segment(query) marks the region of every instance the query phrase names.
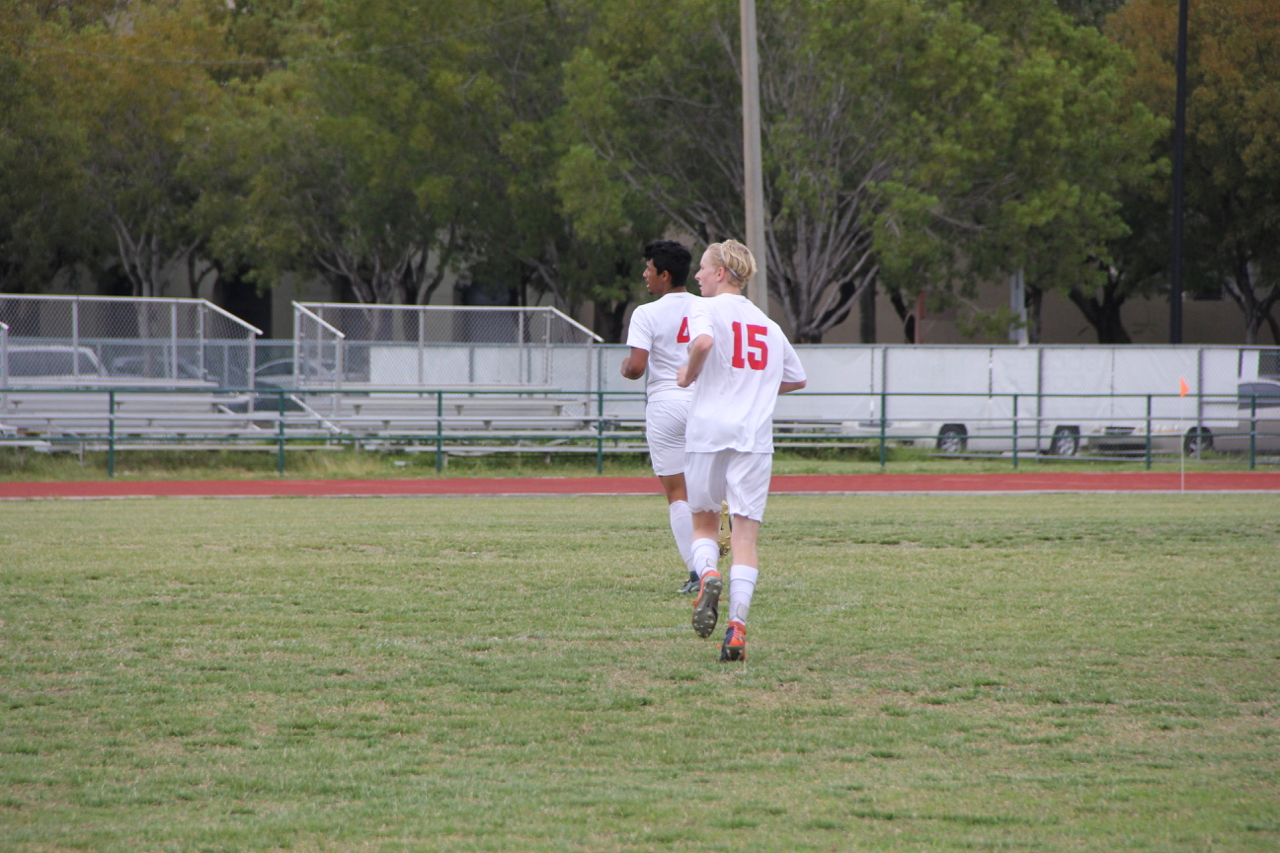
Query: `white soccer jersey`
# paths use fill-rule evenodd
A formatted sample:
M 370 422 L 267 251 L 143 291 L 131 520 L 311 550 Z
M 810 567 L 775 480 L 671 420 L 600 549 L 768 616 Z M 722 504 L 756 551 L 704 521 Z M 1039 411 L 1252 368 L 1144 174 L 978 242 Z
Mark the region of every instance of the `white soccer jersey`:
M 730 449 L 751 453 L 773 453 L 772 418 L 781 382 L 806 381 L 806 375 L 796 352 L 777 324 L 769 319 L 746 297 L 734 294 L 723 294 L 698 300 L 689 312 L 689 338 L 693 340 L 704 334 L 712 337 L 714 343 L 700 374 L 692 386 L 694 391 L 686 431 L 686 452 L 707 453 Z
M 626 341 L 628 346 L 645 350 L 649 353 L 646 388 L 648 401 L 688 400 L 692 393 L 690 389 L 680 388 L 676 383 L 677 372 L 687 361 L 687 344 L 689 340 L 687 318 L 690 306 L 700 298 L 682 290 L 677 290 L 663 296 L 654 302 L 639 306 L 633 311 Z

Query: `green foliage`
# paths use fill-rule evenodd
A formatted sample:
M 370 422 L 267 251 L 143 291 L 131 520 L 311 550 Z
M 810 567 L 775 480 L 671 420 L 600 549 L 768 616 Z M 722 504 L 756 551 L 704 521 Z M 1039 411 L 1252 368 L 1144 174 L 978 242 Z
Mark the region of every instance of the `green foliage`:
M 1124 232 L 1116 194 L 1151 169 L 1145 152 L 1158 127 L 1144 109 L 1120 98 L 1126 56 L 1092 28 L 1076 26 L 1046 3 L 1030 2 L 944 6 L 880 0 L 815 3 L 794 1 L 760 4 L 760 42 L 771 292 L 783 305 L 797 340 L 813 341 L 846 317 L 861 289 L 879 280 L 901 293 L 968 294 L 980 283 L 1025 268 L 1033 287 L 1065 289 L 1097 278 L 1088 258 L 1105 256 L 1105 241 Z M 660 2 L 603 4 L 587 45 L 569 66 L 567 88 L 575 138 L 593 149 L 595 159 L 573 149 L 575 168 L 608 166 L 612 182 L 642 191 L 680 227 L 704 242 L 741 234 L 741 153 L 733 5 Z M 572 185 L 565 192 L 585 208 L 594 204 L 593 191 Z
M 1045 3 L 1010 3 L 985 6 L 978 20 L 961 18 L 954 10 L 936 21 L 934 45 L 910 57 L 910 78 L 928 85 L 937 96 L 921 98 L 901 143 L 910 167 L 901 169 L 887 189 L 892 199 L 881 219 L 878 243 L 884 253 L 887 284 L 909 291 L 920 287 L 920 279 L 948 282 L 962 294 L 972 293 L 977 284 L 1023 270 L 1030 291 L 1090 289 L 1102 282 L 1096 260 L 1109 258 L 1108 241 L 1128 232 L 1119 214 L 1121 193 L 1149 178 L 1155 168 L 1147 153 L 1161 126 L 1142 105 L 1124 97 L 1123 85 L 1128 57 L 1092 28 L 1074 26 Z M 1036 341 L 1038 317 L 1032 314 L 1031 339 Z
M 1055 5 L 1061 10 L 1079 23 L 1092 25 L 1101 29 L 1105 24 L 1108 17 L 1120 9 L 1126 4 L 1128 0 L 1055 0 Z
M 204 213 L 220 255 L 247 258 L 264 284 L 275 284 L 285 272 L 318 272 L 345 286 L 359 302 L 425 302 L 457 248 L 458 211 L 465 205 L 467 172 L 459 163 L 469 109 L 484 109 L 493 96 L 482 83 L 468 90 L 449 64 L 459 50 L 448 42 L 417 48 L 408 56 L 371 50 L 393 36 L 406 19 L 427 30 L 444 26 L 456 11 L 437 3 L 417 17 L 411 9 L 387 4 L 346 4 L 332 8 L 325 22 L 332 35 L 323 41 L 319 36 L 294 44 L 319 60 L 272 71 L 235 88 L 234 104 L 221 116 L 210 162 L 225 164 L 208 184 L 223 189 L 204 200 Z M 444 257 L 432 270 L 427 254 L 435 250 Z
M 639 255 L 645 241 L 672 234 L 696 243 L 743 235 L 738 5 L 730 0 L 589 0 L 563 5 L 527 0 L 486 3 L 355 0 L 99 0 L 80 2 L 0 2 L 0 287 L 36 289 L 74 262 L 124 275 L 137 293 L 164 293 L 184 264 L 192 287 L 222 269 L 251 269 L 262 287 L 291 274 L 325 277 L 361 301 L 426 302 L 451 270 L 499 300 L 548 300 L 569 311 L 592 303 L 599 333 L 618 341 L 627 307 L 640 295 Z M 1171 114 L 1171 0 L 1135 0 L 1113 17 L 1111 41 L 1098 31 L 1117 0 L 1003 0 L 946 4 L 908 0 L 766 0 L 758 3 L 770 285 L 797 340 L 814 342 L 847 317 L 864 289 L 877 285 L 904 306 L 921 291 L 938 307 L 967 300 L 975 288 L 1022 269 L 1034 304 L 1053 289 L 1070 295 L 1104 340 L 1127 340 L 1119 309 L 1131 295 L 1159 290 L 1167 144 L 1152 148 Z M 1267 57 L 1276 38 L 1275 4 L 1259 0 L 1206 0 L 1204 21 L 1193 27 L 1189 223 L 1195 287 L 1224 290 L 1241 304 L 1252 341 L 1277 302 L 1276 85 Z M 1003 321 L 994 316 L 971 318 L 975 330 Z
M 1185 186 L 1185 253 L 1190 291 L 1226 293 L 1242 309 L 1246 343 L 1257 343 L 1261 327 L 1269 326 L 1274 340 L 1280 341 L 1280 325 L 1272 313 L 1280 300 L 1280 155 L 1280 72 L 1272 58 L 1280 53 L 1280 6 L 1266 0 L 1208 0 L 1194 5 L 1188 31 L 1188 83 Z M 1158 152 L 1171 157 L 1175 91 L 1177 3 L 1170 0 L 1134 0 L 1113 19 L 1111 30 L 1117 40 L 1137 56 L 1137 69 L 1128 82 L 1133 97 L 1141 99 L 1167 121 Z M 1163 191 L 1158 198 L 1167 204 L 1168 196 Z
M 93 258 L 94 235 L 88 217 L 78 201 L 82 186 L 75 164 L 83 155 L 83 140 L 76 125 L 63 118 L 41 84 L 40 73 L 11 42 L 0 41 L 0 134 L 0 292 L 37 291 L 66 264 Z M 30 36 L 29 29 L 17 16 L 0 25 L 0 37 Z

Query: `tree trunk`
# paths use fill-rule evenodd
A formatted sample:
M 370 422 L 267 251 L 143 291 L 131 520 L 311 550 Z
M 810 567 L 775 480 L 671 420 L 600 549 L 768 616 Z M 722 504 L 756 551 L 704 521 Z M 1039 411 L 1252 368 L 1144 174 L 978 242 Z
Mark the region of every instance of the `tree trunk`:
M 890 301 L 903 327 L 905 343 L 914 344 L 916 339 L 915 332 L 915 312 L 908 307 L 900 290 L 891 289 L 889 293 Z
M 602 337 L 606 343 L 620 343 L 622 339 L 623 323 L 627 309 L 630 303 L 626 301 L 595 300 L 594 309 L 593 331 Z
M 1121 314 L 1121 308 L 1126 300 L 1125 296 L 1119 293 L 1120 280 L 1108 274 L 1108 280 L 1101 291 L 1101 299 L 1096 294 L 1086 295 L 1079 287 L 1073 287 L 1068 295 L 1094 329 L 1099 344 L 1131 344 L 1131 338 L 1124 326 Z
M 1030 284 L 1025 284 L 1025 299 L 1027 310 L 1027 322 L 1028 344 L 1041 344 L 1042 323 L 1041 318 L 1044 291 L 1037 286 Z
M 871 281 L 865 287 L 859 298 L 859 339 L 862 344 L 876 344 L 876 303 L 877 287 L 875 281 Z

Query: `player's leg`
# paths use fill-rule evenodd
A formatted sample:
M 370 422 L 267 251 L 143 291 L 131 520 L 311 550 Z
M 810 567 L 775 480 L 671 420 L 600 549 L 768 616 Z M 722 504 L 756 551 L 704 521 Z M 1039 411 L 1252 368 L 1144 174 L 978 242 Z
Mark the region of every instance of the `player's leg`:
M 649 447 L 652 466 L 662 485 L 669 504 L 669 521 L 674 541 L 689 574 L 688 579 L 680 590 L 683 594 L 697 592 L 698 579 L 693 567 L 692 544 L 693 536 L 691 515 L 688 504 L 684 472 L 684 427 L 687 416 L 687 403 L 653 403 L 646 408 L 646 436 Z
M 684 473 L 681 473 L 659 477 L 669 504 L 669 522 L 675 544 L 689 574 L 688 579 L 679 591 L 688 595 L 697 591 L 698 575 L 694 569 L 692 548 L 693 536 L 693 527 L 692 514 L 688 505 Z
M 758 577 L 758 535 L 766 504 L 771 473 L 771 456 L 767 454 L 745 454 L 736 454 L 726 468 L 726 493 L 733 519 L 731 540 L 732 562 L 729 586 L 729 622 L 720 655 L 722 661 L 746 660 L 745 640 L 747 620 Z
M 696 634 L 704 638 L 710 635 L 718 621 L 718 605 L 723 583 L 717 568 L 719 549 L 716 537 L 719 519 L 719 506 L 724 497 L 723 458 L 722 453 L 689 453 L 686 457 L 686 481 L 693 525 L 693 567 L 700 578 L 698 596 L 694 603 L 692 622 Z

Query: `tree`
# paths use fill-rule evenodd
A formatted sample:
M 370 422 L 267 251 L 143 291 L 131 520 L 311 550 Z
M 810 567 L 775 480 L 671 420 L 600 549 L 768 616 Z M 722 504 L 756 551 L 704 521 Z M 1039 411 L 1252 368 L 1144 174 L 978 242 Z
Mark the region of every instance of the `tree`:
M 250 257 L 261 280 L 271 282 L 289 270 L 315 271 L 340 284 L 359 302 L 427 302 L 451 266 L 467 269 L 476 286 L 524 298 L 525 289 L 551 294 L 557 304 L 572 311 L 584 298 L 596 302 L 596 321 L 605 337 L 616 341 L 639 274 L 624 268 L 641 251 L 636 238 L 589 223 L 590 239 L 574 228 L 556 194 L 558 151 L 554 119 L 563 102 L 561 59 L 572 43 L 556 8 L 524 0 L 489 5 L 352 2 L 330 9 L 325 29 L 307 49 L 323 61 L 293 64 L 239 86 L 233 109 L 221 119 L 214 163 L 226 189 L 204 200 L 220 254 Z M 438 33 L 442 36 L 406 44 L 404 33 Z
M 1160 125 L 1141 104 L 1125 99 L 1122 84 L 1128 58 L 1093 28 L 1077 26 L 1048 4 L 1025 0 L 979 5 L 967 17 L 940 16 L 935 47 L 908 56 L 914 78 L 939 82 L 922 94 L 901 139 L 906 165 L 889 185 L 892 197 L 882 217 L 878 243 L 885 255 L 885 278 L 890 286 L 912 289 L 912 282 L 929 281 L 937 299 L 971 294 L 980 282 L 1004 279 L 1020 269 L 1025 275 L 1030 341 L 1039 341 L 1040 303 L 1048 290 L 1086 293 L 1104 284 L 1109 242 L 1127 232 L 1120 214 L 1120 194 L 1148 179 L 1157 166 L 1147 153 Z
M 884 0 L 848 0 L 838 3 L 782 0 L 760 6 L 761 76 L 770 292 L 782 305 L 796 341 L 814 342 L 847 317 L 862 291 L 880 281 L 902 307 L 924 289 L 938 302 L 1024 268 L 1035 294 L 1089 277 L 1086 259 L 1120 228 L 1113 192 L 1128 171 L 1141 168 L 1146 115 L 1121 109 L 1117 63 L 1122 55 L 1093 29 L 1076 27 L 1047 3 L 1015 2 L 966 8 Z M 734 5 L 655 0 L 645 5 L 604 2 L 590 41 L 569 66 L 569 102 L 579 141 L 615 184 L 648 196 L 675 225 L 705 242 L 742 234 L 740 113 Z
M 468 103 L 492 98 L 484 81 L 469 80 L 457 72 L 457 43 L 447 39 L 390 50 L 384 46 L 405 44 L 405 31 L 432 32 L 456 23 L 458 10 L 439 3 L 422 12 L 413 4 L 349 3 L 329 9 L 325 29 L 292 45 L 303 57 L 262 76 L 233 85 L 234 98 L 219 117 L 208 163 L 215 164 L 219 190 L 203 200 L 202 211 L 207 221 L 219 221 L 213 236 L 219 256 L 247 258 L 261 283 L 273 284 L 286 272 L 318 273 L 343 286 L 355 301 L 363 303 L 426 303 L 441 282 L 461 243 L 460 220 L 472 197 L 466 186 L 469 165 L 466 161 Z
M 1269 0 L 1199 0 L 1191 4 L 1188 34 L 1188 85 L 1185 187 L 1185 256 L 1190 290 L 1225 292 L 1243 312 L 1246 344 L 1256 344 L 1264 324 L 1280 344 L 1280 327 L 1273 314 L 1280 297 L 1280 72 L 1274 60 L 1280 53 L 1280 6 Z M 1171 120 L 1174 109 L 1177 0 L 1134 0 L 1112 20 L 1112 35 L 1137 56 L 1137 70 L 1130 82 L 1134 93 L 1161 115 Z M 1166 154 L 1173 146 L 1168 133 L 1159 146 Z
M 577 150 L 562 118 L 565 105 L 565 63 L 579 46 L 591 9 L 582 14 L 532 2 L 514 2 L 502 5 L 505 23 L 487 29 L 478 42 L 473 73 L 484 73 L 500 91 L 495 107 L 479 118 L 480 131 L 474 139 L 486 178 L 473 229 L 477 253 L 494 259 L 476 272 L 493 275 L 503 267 L 499 258 L 514 258 L 521 270 L 519 292 L 528 284 L 536 293 L 549 295 L 557 306 L 573 315 L 584 302 L 592 304 L 594 331 L 609 342 L 621 342 L 625 313 L 640 291 L 640 259 L 644 242 L 661 235 L 665 222 L 646 198 L 616 185 Z
M 1127 0 L 1055 0 L 1055 4 L 1059 9 L 1078 23 L 1090 25 L 1100 29 L 1104 27 L 1107 18 L 1126 4 Z
M 49 83 L 61 57 L 42 46 L 55 37 L 51 20 L 56 18 L 60 31 L 74 33 L 98 24 L 114 4 L 85 2 L 66 9 L 12 0 L 0 2 L 0 105 L 0 291 L 40 291 L 61 269 L 76 262 L 95 262 L 105 248 L 82 202 L 83 177 L 77 167 L 85 153 L 82 130 L 60 111 L 58 100 Z
M 569 173 L 596 177 L 565 188 L 568 206 L 585 207 L 584 196 L 612 196 L 616 208 L 623 198 L 645 199 L 676 227 L 704 243 L 743 235 L 740 85 L 737 56 L 736 4 L 662 0 L 645 4 L 602 2 L 587 43 L 569 65 L 567 122 L 573 141 L 564 167 Z M 869 227 L 877 196 L 870 182 L 885 169 L 873 142 L 886 132 L 887 118 L 876 94 L 862 91 L 862 80 L 831 74 L 831 52 L 818 49 L 822 30 L 839 14 L 821 3 L 796 2 L 761 5 L 761 60 L 770 295 L 781 301 L 796 340 L 813 342 L 846 317 L 857 295 L 877 274 Z M 875 46 L 875 38 L 864 35 L 848 52 Z M 875 60 L 867 59 L 862 76 L 874 74 Z
M 181 175 L 189 128 L 219 100 L 220 92 L 205 64 L 227 58 L 220 46 L 222 33 L 206 14 L 205 4 L 190 0 L 171 4 L 124 3 L 99 26 L 69 34 L 60 44 L 73 52 L 48 65 L 52 90 L 63 119 L 76 125 L 84 144 L 76 166 L 90 212 L 109 225 L 120 265 L 131 282 L 134 296 L 159 296 L 165 291 L 171 267 L 189 260 L 206 238 L 191 229 L 188 214 L 200 190 Z

